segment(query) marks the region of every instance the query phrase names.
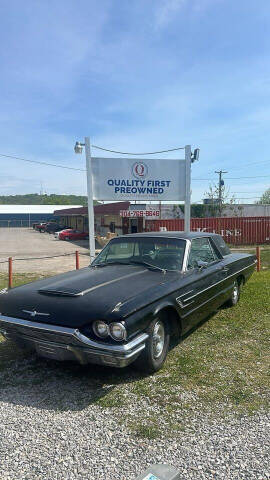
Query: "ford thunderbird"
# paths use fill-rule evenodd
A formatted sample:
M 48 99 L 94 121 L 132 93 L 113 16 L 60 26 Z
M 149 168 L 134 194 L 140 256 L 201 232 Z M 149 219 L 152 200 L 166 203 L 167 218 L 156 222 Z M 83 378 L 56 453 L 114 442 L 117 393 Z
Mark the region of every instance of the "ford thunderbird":
M 180 338 L 221 306 L 234 306 L 238 302 L 241 289 L 253 272 L 256 262 L 254 254 L 231 253 L 220 235 L 209 233 L 160 232 L 125 235 L 111 240 L 88 267 L 0 292 L 0 332 L 7 339 L 44 357 L 60 360 L 77 360 L 82 364 L 91 363 L 117 367 L 123 367 L 133 362 L 146 372 L 155 372 L 162 366 L 171 345 L 175 345 Z

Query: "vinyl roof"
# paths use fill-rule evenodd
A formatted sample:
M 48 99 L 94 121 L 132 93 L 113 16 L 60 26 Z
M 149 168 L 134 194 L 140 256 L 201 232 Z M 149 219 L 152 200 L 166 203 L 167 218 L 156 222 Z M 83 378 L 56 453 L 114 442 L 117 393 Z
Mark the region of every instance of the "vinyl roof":
M 203 237 L 215 236 L 218 235 L 211 232 L 191 232 L 187 233 L 182 231 L 162 231 L 160 232 L 145 232 L 141 233 L 127 234 L 122 236 L 120 236 L 124 238 L 131 237 L 158 237 L 173 238 L 188 239 L 192 238 Z M 115 238 L 119 238 L 120 237 L 115 237 Z

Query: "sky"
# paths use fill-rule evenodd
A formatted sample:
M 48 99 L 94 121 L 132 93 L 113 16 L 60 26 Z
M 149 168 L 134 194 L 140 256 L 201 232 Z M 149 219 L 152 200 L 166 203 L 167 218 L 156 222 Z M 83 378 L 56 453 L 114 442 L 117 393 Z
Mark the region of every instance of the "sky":
M 190 144 L 200 148 L 200 158 L 192 167 L 192 202 L 200 202 L 209 188 L 209 184 L 217 180 L 216 170 L 225 170 L 224 179 L 230 195 L 244 203 L 253 203 L 270 185 L 269 131 L 270 121 L 270 4 L 268 0 L 121 0 L 26 0 L 2 0 L 0 6 L 1 23 L 0 38 L 0 92 L 0 150 L 1 154 L 84 169 L 84 156 L 75 155 L 73 150 L 74 142 L 89 135 L 93 144 L 117 150 L 136 152 L 161 150 Z M 85 172 L 32 164 L 0 156 L 0 195 L 31 193 L 42 191 L 63 194 L 86 194 Z M 164 158 L 179 158 L 179 152 L 164 155 Z M 100 156 L 100 152 L 92 148 L 92 155 Z

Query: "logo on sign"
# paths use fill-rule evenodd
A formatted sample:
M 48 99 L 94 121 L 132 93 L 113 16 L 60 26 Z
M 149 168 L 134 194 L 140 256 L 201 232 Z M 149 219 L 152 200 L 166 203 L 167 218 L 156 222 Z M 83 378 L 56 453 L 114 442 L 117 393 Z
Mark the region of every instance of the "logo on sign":
M 133 164 L 132 169 L 132 175 L 136 178 L 137 178 L 141 179 L 146 177 L 148 173 L 148 168 L 146 164 L 142 162 L 137 162 Z

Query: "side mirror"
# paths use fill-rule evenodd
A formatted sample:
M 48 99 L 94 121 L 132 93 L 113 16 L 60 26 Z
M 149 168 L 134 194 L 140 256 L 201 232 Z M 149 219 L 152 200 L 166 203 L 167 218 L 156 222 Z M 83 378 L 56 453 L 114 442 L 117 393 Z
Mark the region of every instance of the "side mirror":
M 200 271 L 206 268 L 207 268 L 208 264 L 209 263 L 199 260 L 196 262 L 196 266 L 199 270 Z

